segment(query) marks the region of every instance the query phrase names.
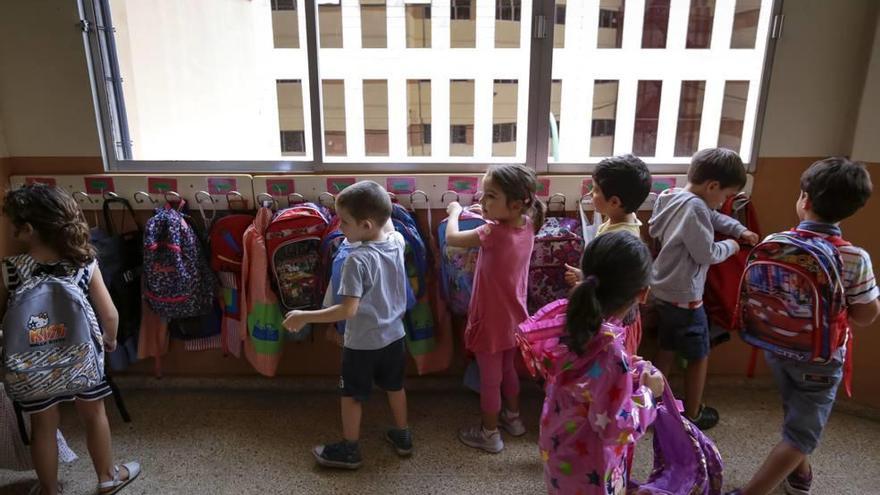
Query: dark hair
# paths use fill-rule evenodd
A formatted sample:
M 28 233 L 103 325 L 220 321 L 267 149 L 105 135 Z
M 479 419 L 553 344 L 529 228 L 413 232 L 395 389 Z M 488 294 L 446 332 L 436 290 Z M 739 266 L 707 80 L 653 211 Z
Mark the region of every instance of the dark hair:
M 724 148 L 709 148 L 698 151 L 693 157 L 688 172 L 688 182 L 699 185 L 709 181 L 718 181 L 722 190 L 734 186 L 741 189 L 746 185 L 747 179 L 745 168 L 739 155 L 734 151 Z
M 388 193 L 382 186 L 373 181 L 360 181 L 345 188 L 336 198 L 335 203 L 338 208 L 344 208 L 356 221 L 372 220 L 380 226 L 384 225 L 390 217 L 392 212 L 392 204 Z
M 515 201 L 521 201 L 527 207 L 536 233 L 544 223 L 546 212 L 546 205 L 536 197 L 538 184 L 536 175 L 533 169 L 522 165 L 491 165 L 487 171 L 487 175 L 503 192 L 508 202 Z
M 601 190 L 605 198 L 618 197 L 626 213 L 631 213 L 638 210 L 647 197 L 651 190 L 652 182 L 651 174 L 648 168 L 642 160 L 631 154 L 626 154 L 607 158 L 600 161 L 592 175 L 594 182 Z
M 569 298 L 566 327 L 568 347 L 575 353 L 581 354 L 588 343 L 599 329 L 604 319 L 624 309 L 633 302 L 639 292 L 649 285 L 652 259 L 649 250 L 642 241 L 628 232 L 616 231 L 598 237 L 587 245 L 581 263 L 584 279 L 575 289 Z
M 831 157 L 813 163 L 802 175 L 800 181 L 800 187 L 803 192 L 807 193 L 811 203 L 811 209 L 818 217 L 827 222 L 836 223 L 852 215 L 866 204 L 872 192 L 872 183 L 869 173 L 862 163 L 852 161 L 843 157 Z
M 67 192 L 57 187 L 40 184 L 33 184 L 6 192 L 3 208 L 3 214 L 10 218 L 17 234 L 27 223 L 31 226 L 41 242 L 55 250 L 61 258 L 78 266 L 84 266 L 95 259 L 96 252 L 90 241 L 89 227 L 81 210 L 76 202 Z

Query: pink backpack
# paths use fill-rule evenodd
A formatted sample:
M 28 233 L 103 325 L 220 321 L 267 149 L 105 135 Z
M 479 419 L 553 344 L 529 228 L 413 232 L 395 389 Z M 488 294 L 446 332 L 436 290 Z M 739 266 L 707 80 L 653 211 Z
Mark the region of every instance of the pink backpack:
M 515 336 L 517 344 L 521 351 L 526 367 L 532 377 L 546 379 L 548 363 L 546 358 L 549 352 L 558 346 L 560 338 L 564 335 L 568 299 L 559 299 L 545 306 L 518 326 Z

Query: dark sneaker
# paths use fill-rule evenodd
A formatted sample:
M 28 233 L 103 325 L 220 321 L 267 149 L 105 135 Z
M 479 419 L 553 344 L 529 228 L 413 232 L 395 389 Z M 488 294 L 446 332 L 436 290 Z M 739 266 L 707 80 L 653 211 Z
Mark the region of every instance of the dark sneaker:
M 408 456 L 412 454 L 413 447 L 411 430 L 409 428 L 403 429 L 398 429 L 392 428 L 387 431 L 385 437 L 387 441 L 393 445 L 399 456 Z
M 689 418 L 700 430 L 704 431 L 710 429 L 718 424 L 719 420 L 719 414 L 717 410 L 711 407 L 701 405 L 699 412 L 696 418 Z
M 787 495 L 809 495 L 812 481 L 812 470 L 805 476 L 802 475 L 795 470 L 784 480 L 783 484 L 784 490 Z
M 320 466 L 356 470 L 362 465 L 362 457 L 357 442 L 343 441 L 336 443 L 316 446 L 312 452 Z

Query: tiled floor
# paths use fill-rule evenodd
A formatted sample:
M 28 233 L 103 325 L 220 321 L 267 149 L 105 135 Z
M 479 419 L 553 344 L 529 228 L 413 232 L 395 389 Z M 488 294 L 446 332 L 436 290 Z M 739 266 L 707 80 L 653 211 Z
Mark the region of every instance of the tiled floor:
M 160 382 L 162 388 L 127 390 L 126 400 L 135 422 L 124 425 L 109 402 L 116 456 L 121 460 L 139 459 L 145 473 L 122 494 L 506 494 L 535 494 L 544 492 L 540 459 L 535 446 L 541 395 L 537 387 L 527 386 L 523 395 L 524 416 L 531 429 L 524 438 L 508 440 L 506 449 L 499 455 L 483 454 L 460 445 L 455 433 L 461 425 L 478 421 L 478 396 L 459 388 L 455 382 L 442 380 L 410 392 L 410 410 L 417 451 L 411 459 L 401 461 L 381 437 L 391 414 L 383 397 L 377 395 L 366 407 L 362 444 L 366 464 L 357 472 L 328 471 L 316 467 L 309 451 L 313 444 L 339 438 L 338 399 L 332 391 L 266 388 L 243 381 L 234 390 L 213 388 L 210 383 L 197 382 L 197 389 Z M 714 385 L 706 398 L 722 412 L 722 423 L 710 432 L 724 456 L 726 484 L 729 488 L 745 482 L 777 439 L 781 412 L 773 390 Z M 838 410 L 833 414 L 823 444 L 815 456 L 815 494 L 880 494 L 880 423 Z M 60 469 L 68 494 L 93 493 L 95 480 L 85 447 L 83 433 L 72 410 L 64 410 L 63 431 L 81 460 Z M 0 471 L 0 494 L 26 493 L 35 475 Z M 637 475 L 644 478 L 652 461 L 649 439 L 637 453 Z

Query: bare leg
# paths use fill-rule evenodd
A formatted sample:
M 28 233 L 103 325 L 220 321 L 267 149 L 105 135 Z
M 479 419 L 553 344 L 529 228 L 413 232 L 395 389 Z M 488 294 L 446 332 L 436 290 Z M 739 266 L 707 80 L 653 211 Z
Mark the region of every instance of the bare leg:
M 110 427 L 103 400 L 88 401 L 82 400 L 75 400 L 75 406 L 80 417 L 86 428 L 88 450 L 100 483 L 113 479 L 113 459 Z M 123 470 L 120 474 L 120 479 L 127 479 L 128 473 Z
M 362 404 L 351 397 L 341 397 L 341 409 L 343 428 L 343 436 L 346 441 L 353 442 L 357 442 L 359 438 L 360 429 L 362 414 Z
M 809 462 L 807 456 L 799 450 L 782 440 L 775 446 L 758 471 L 742 491 L 744 495 L 766 495 L 776 488 L 792 471 L 805 465 L 809 470 Z
M 42 495 L 56 495 L 58 487 L 58 455 L 56 435 L 60 419 L 58 405 L 54 405 L 47 410 L 30 415 L 31 423 L 31 456 L 39 481 Z
M 672 370 L 675 358 L 675 353 L 671 351 L 659 350 L 654 361 L 655 366 L 664 376 L 669 377 Z
M 708 356 L 700 359 L 689 362 L 685 374 L 685 397 L 684 402 L 686 415 L 691 418 L 695 418 L 699 413 L 703 395 L 708 367 Z
M 396 428 L 401 429 L 405 429 L 408 427 L 407 406 L 407 402 L 405 390 L 403 389 L 397 391 L 391 391 L 387 392 L 389 403 L 394 419 Z

